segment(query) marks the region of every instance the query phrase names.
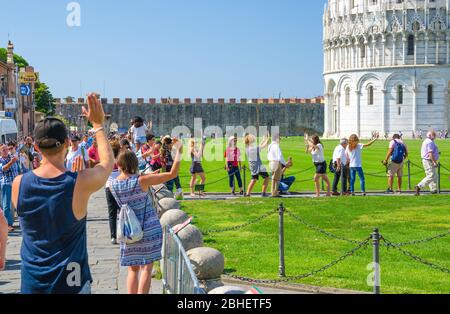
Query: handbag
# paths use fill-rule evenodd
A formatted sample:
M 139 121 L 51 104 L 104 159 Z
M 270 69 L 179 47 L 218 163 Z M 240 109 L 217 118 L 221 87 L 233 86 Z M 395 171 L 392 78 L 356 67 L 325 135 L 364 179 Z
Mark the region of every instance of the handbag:
M 144 235 L 144 227 L 145 217 L 147 209 L 148 196 L 146 194 L 146 199 L 144 213 L 143 221 L 141 225 L 133 209 L 127 204 L 122 203 L 117 193 L 112 185 L 117 203 L 121 207 L 119 215 L 119 220 L 117 226 L 117 238 L 119 242 L 128 244 L 132 244 L 138 242 L 142 240 Z M 139 182 L 139 176 L 132 191 L 133 194 Z

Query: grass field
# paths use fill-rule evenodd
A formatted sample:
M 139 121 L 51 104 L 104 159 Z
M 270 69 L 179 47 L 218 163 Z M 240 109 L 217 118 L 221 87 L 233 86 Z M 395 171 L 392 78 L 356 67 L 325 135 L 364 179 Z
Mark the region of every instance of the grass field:
M 450 196 L 443 196 L 405 197 L 373 197 L 305 199 L 283 199 L 285 207 L 296 215 L 328 231 L 350 239 L 365 240 L 376 226 L 385 238 L 396 243 L 433 236 L 450 230 Z M 263 221 L 240 230 L 205 236 L 205 245 L 219 249 L 225 256 L 225 272 L 258 279 L 276 279 L 278 275 L 278 215 L 275 214 Z M 286 268 L 287 276 L 293 276 L 309 272 L 319 268 L 352 249 L 355 245 L 329 238 L 306 227 L 285 215 Z M 396 250 L 383 247 L 380 252 L 382 293 L 450 293 L 450 274 L 435 270 L 410 259 Z M 182 206 L 184 210 L 195 217 L 194 222 L 201 230 L 218 229 L 235 226 L 246 222 L 278 207 L 279 200 L 254 198 L 223 201 L 184 201 Z M 342 262 L 326 271 L 315 276 L 302 280 L 298 283 L 371 292 L 372 288 L 366 283 L 371 271 L 366 268 L 372 260 L 372 247 L 368 246 Z M 443 267 L 450 268 L 450 236 L 427 243 L 405 247 L 405 249 Z M 385 143 L 380 143 L 372 150 L 373 154 L 365 154 L 368 171 L 377 171 L 376 165 L 368 166 L 382 158 L 375 155 L 384 151 Z M 307 158 L 300 153 L 295 154 L 293 150 L 286 155 L 303 156 L 297 164 L 297 169 L 308 167 Z M 384 188 L 383 182 L 374 180 L 369 183 L 372 188 Z M 330 150 L 332 143 L 327 141 L 326 145 Z M 415 151 L 416 145 L 410 145 Z
M 293 138 L 283 139 L 281 145 L 285 159 L 291 156 L 294 160 L 294 166 L 286 173 L 287 175 L 294 174 L 297 179 L 291 190 L 295 192 L 308 191 L 312 191 L 314 187 L 312 179 L 314 175 L 313 165 L 311 156 L 304 152 L 304 143 L 302 137 L 291 137 Z M 371 147 L 363 151 L 363 166 L 366 176 L 366 187 L 368 191 L 381 191 L 386 190 L 387 186 L 385 172 L 385 168 L 381 163 L 387 152 L 388 142 L 384 140 L 380 140 Z M 224 168 L 223 151 L 216 153 L 209 141 L 206 150 L 217 154 L 218 158 L 212 161 L 203 160 L 203 165 L 204 169 L 207 174 L 207 179 L 206 188 L 207 192 L 229 192 L 227 174 Z M 437 143 L 441 152 L 441 164 L 450 170 L 450 140 L 438 140 Z M 421 165 L 420 150 L 422 141 L 406 141 L 410 152 L 410 160 L 417 165 Z M 190 173 L 189 175 L 190 159 L 185 149 L 186 157 L 182 165 L 180 176 L 182 185 L 184 190 L 188 192 Z M 411 169 L 412 187 L 421 181 L 424 176 L 423 170 L 413 165 Z M 327 140 L 323 142 L 325 149 L 325 156 L 328 162 L 331 160 L 333 151 L 338 141 Z M 441 187 L 445 190 L 450 190 L 450 171 L 442 168 L 442 174 Z M 407 178 L 405 178 L 404 186 L 404 190 L 408 190 L 408 185 Z M 260 182 L 255 188 L 254 192 L 260 192 Z M 267 156 L 267 150 L 262 152 L 263 158 Z M 247 171 L 247 185 L 249 181 L 250 175 Z M 359 189 L 359 179 L 354 189 Z M 405 174 L 408 172 L 405 166 Z M 240 147 L 243 153 L 244 149 Z M 247 162 L 243 163 L 248 166 Z

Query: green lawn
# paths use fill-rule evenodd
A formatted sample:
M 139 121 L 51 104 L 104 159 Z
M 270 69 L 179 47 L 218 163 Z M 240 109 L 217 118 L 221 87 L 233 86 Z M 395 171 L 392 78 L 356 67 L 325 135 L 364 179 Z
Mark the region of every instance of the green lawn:
M 366 239 L 375 227 L 379 228 L 384 237 L 393 242 L 401 242 L 424 238 L 450 231 L 450 196 L 406 197 L 373 197 L 306 199 L 282 199 L 286 208 L 307 221 L 335 234 L 352 239 L 361 240 Z M 205 245 L 219 249 L 226 256 L 225 272 L 258 279 L 276 279 L 278 275 L 278 215 L 274 215 L 259 223 L 249 226 L 239 231 L 226 232 L 205 237 Z M 355 245 L 329 238 L 305 227 L 286 215 L 285 222 L 286 264 L 287 276 L 293 276 L 317 269 L 352 249 Z M 450 274 L 429 268 L 412 260 L 395 250 L 382 248 L 381 255 L 382 293 L 450 293 Z M 279 200 L 254 198 L 223 201 L 183 201 L 182 208 L 195 217 L 194 222 L 202 230 L 214 229 L 235 226 L 257 217 L 278 206 Z M 366 268 L 372 260 L 372 249 L 370 245 L 327 271 L 299 282 L 317 286 L 341 288 L 370 292 L 372 288 L 366 284 L 370 272 Z M 450 268 L 450 236 L 428 243 L 405 247 L 405 249 L 443 267 Z M 383 145 L 378 145 L 374 151 L 381 152 Z M 373 162 L 381 158 L 372 155 Z M 306 160 L 299 164 L 306 166 Z
M 294 137 L 282 140 L 282 149 L 285 158 L 292 157 L 294 160 L 294 167 L 288 171 L 286 175 L 295 174 L 298 182 L 292 187 L 292 191 L 312 191 L 314 187 L 312 180 L 314 173 L 311 156 L 304 152 L 303 137 Z M 380 163 L 385 157 L 387 151 L 388 141 L 381 140 L 363 152 L 363 165 L 366 176 L 366 182 L 367 190 L 372 191 L 381 191 L 387 188 L 385 173 L 385 167 Z M 210 192 L 229 192 L 227 174 L 224 169 L 223 150 L 210 148 L 214 145 L 209 140 L 206 150 L 215 153 L 218 157 L 202 161 L 207 177 L 206 190 Z M 450 169 L 450 140 L 438 140 L 437 142 L 441 151 L 441 162 L 446 168 Z M 189 185 L 189 176 L 190 159 L 186 148 L 185 156 L 180 175 L 183 187 L 187 192 Z M 413 163 L 421 165 L 420 153 L 421 141 L 406 141 L 410 151 L 410 158 Z M 325 156 L 328 162 L 331 160 L 333 151 L 339 141 L 323 141 L 325 149 Z M 412 187 L 419 183 L 424 176 L 424 172 L 419 168 L 414 166 L 411 168 L 412 178 Z M 449 170 L 442 169 L 442 178 L 441 183 L 442 189 L 450 190 Z M 260 182 L 255 188 L 254 192 L 260 192 Z M 404 190 L 408 188 L 407 179 L 405 177 Z M 264 150 L 261 157 L 265 158 L 268 150 Z M 357 180 L 355 189 L 359 189 L 359 180 Z M 250 175 L 247 171 L 247 183 L 248 185 Z M 239 148 L 244 152 L 243 146 Z M 405 166 L 405 174 L 408 172 Z

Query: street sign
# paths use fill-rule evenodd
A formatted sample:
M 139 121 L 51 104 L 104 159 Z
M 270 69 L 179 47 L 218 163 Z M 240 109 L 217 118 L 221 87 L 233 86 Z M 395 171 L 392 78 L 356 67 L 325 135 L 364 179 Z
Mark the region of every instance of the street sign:
M 9 109 L 12 110 L 16 109 L 16 99 L 12 98 L 6 98 L 5 101 L 5 109 Z
M 19 83 L 23 84 L 28 83 L 33 83 L 39 80 L 39 73 L 37 72 L 20 72 L 19 75 Z
M 29 85 L 26 85 L 24 84 L 20 86 L 21 95 L 24 96 L 29 96 L 31 93 L 31 89 Z

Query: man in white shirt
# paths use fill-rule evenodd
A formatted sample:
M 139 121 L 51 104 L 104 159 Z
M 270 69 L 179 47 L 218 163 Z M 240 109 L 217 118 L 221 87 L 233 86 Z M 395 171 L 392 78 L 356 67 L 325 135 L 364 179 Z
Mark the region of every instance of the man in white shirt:
M 281 197 L 279 193 L 278 187 L 282 177 L 282 171 L 286 164 L 285 160 L 282 153 L 280 146 L 280 139 L 279 134 L 276 133 L 272 135 L 272 142 L 268 148 L 268 155 L 269 167 L 272 173 L 272 182 L 271 187 L 272 197 Z
M 332 187 L 332 191 L 334 196 L 338 196 L 342 194 L 338 192 L 338 185 L 342 175 L 342 190 L 345 195 L 348 191 L 349 165 L 346 154 L 346 149 L 348 145 L 348 139 L 344 138 L 339 142 L 341 143 L 335 148 L 333 155 L 333 164 L 335 171 L 334 175 L 334 179 Z
M 81 140 L 79 136 L 75 135 L 71 137 L 71 146 L 68 153 L 66 157 L 66 168 L 70 171 L 72 171 L 72 166 L 74 162 L 77 157 L 81 156 L 86 168 L 87 168 L 89 159 L 89 156 L 87 151 L 85 147 L 80 146 L 79 144 Z

